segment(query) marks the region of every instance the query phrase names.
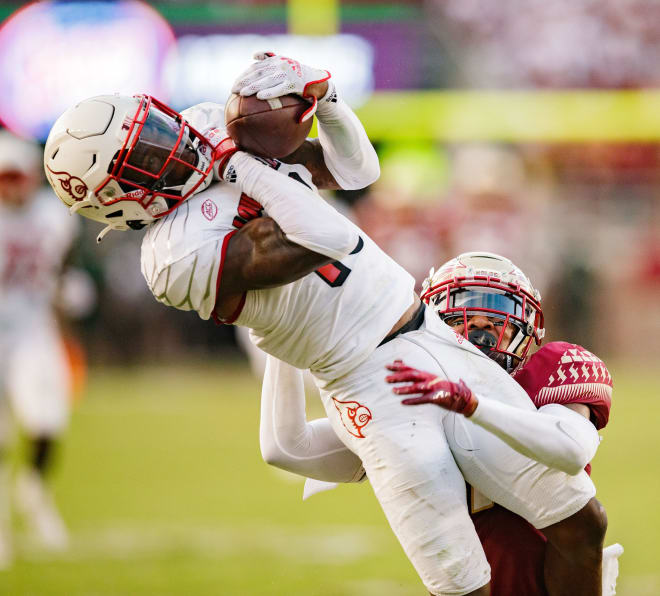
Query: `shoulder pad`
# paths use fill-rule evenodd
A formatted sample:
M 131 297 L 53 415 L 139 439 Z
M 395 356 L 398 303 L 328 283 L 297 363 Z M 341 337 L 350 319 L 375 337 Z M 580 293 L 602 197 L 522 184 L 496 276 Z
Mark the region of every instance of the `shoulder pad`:
M 565 342 L 551 342 L 538 350 L 523 367 L 514 373 L 513 377 L 525 389 L 537 408 L 550 403 L 568 404 L 573 403 L 589 405 L 597 430 L 607 425 L 611 405 L 612 379 L 606 366 L 598 357 L 579 345 Z

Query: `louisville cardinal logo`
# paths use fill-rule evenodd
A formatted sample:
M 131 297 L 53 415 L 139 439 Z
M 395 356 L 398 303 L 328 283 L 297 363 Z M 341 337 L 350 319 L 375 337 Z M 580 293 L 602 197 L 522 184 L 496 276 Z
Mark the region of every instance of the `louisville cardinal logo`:
M 334 404 L 340 415 L 341 422 L 350 434 L 358 438 L 366 438 L 362 433 L 362 429 L 371 421 L 372 417 L 371 411 L 366 407 L 354 401 L 342 401 L 332 398 Z
M 86 184 L 78 177 L 72 175 L 65 171 L 55 172 L 50 167 L 46 166 L 49 172 L 53 175 L 64 191 L 68 194 L 76 201 L 84 199 L 88 191 Z

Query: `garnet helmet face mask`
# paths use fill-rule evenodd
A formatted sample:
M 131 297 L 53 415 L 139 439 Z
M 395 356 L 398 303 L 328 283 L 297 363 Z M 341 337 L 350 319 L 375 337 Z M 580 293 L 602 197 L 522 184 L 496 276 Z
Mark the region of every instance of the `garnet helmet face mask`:
M 56 194 L 72 211 L 108 225 L 99 236 L 99 240 L 110 229 L 125 230 L 131 228 L 136 229 L 171 212 L 194 193 L 200 191 L 210 183 L 213 166 L 213 149 L 208 140 L 193 128 L 175 111 L 148 95 L 125 96 L 117 95 L 104 95 L 85 100 L 65 112 L 53 125 L 44 150 L 45 173 Z
M 422 299 L 450 326 L 463 325 L 463 335 L 477 347 L 511 373 L 518 367 L 527 355 L 533 342 L 539 346 L 544 335 L 542 311 L 539 292 L 535 290 L 524 273 L 507 258 L 492 253 L 480 252 L 463 253 L 441 266 L 437 271 L 432 269 L 422 288 Z M 494 323 L 495 335 L 483 329 L 468 329 L 468 320 L 475 315 L 482 315 Z M 507 329 L 513 330 L 510 341 L 506 342 Z

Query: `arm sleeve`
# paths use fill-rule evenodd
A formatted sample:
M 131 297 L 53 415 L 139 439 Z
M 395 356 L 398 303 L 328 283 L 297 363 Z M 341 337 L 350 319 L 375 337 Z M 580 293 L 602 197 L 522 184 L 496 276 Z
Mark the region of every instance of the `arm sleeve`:
M 493 400 L 479 398 L 479 405 L 469 420 L 491 432 L 518 452 L 550 467 L 559 469 L 571 475 L 576 475 L 589 463 L 596 453 L 600 439 L 594 426 L 587 418 L 564 406 L 557 404 L 546 405 L 537 410 L 521 410 Z
M 332 429 L 328 419 L 324 418 L 307 423 L 305 411 L 305 397 L 303 380 L 301 371 L 268 355 L 262 390 L 260 437 L 260 445 L 263 458 L 269 464 L 300 475 L 328 482 L 357 482 L 365 475 L 360 459 L 341 442 Z
M 310 250 L 339 261 L 357 247 L 359 239 L 358 229 L 322 199 L 322 197 L 305 185 L 271 168 L 249 154 L 239 151 L 231 157 L 225 170 L 224 179 L 230 183 L 235 183 L 249 196 L 259 202 L 280 227 L 289 240 Z
M 329 81 L 328 93 L 319 101 L 316 113 L 319 124 L 319 137 L 326 165 L 339 185 L 346 190 L 354 190 L 363 188 L 376 181 L 380 175 L 380 169 L 378 157 L 361 122 L 346 103 L 337 95 L 333 83 Z

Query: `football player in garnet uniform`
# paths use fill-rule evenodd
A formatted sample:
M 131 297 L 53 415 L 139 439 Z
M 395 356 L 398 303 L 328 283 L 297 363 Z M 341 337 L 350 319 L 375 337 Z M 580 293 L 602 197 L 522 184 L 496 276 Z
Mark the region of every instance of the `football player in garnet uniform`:
M 395 393 L 417 396 L 403 400 L 406 405 L 433 403 L 469 417 L 495 437 L 530 457 L 574 475 L 586 466 L 588 472 L 599 441 L 597 431 L 607 424 L 611 402 L 612 380 L 604 363 L 594 355 L 578 345 L 561 342 L 548 343 L 530 357 L 524 357 L 527 347 L 518 338 L 520 324 L 516 314 L 522 306 L 522 292 L 531 288 L 502 287 L 499 265 L 511 262 L 501 257 L 486 253 L 468 253 L 450 261 L 426 280 L 422 297 L 454 330 L 458 336 L 476 345 L 511 374 L 529 395 L 538 410 L 522 411 L 502 403 L 479 398 L 463 383 L 454 383 L 409 367 L 399 361 L 387 367 L 393 372 L 387 379 L 389 383 L 408 383 L 395 386 Z M 304 497 L 342 482 L 356 482 L 366 477 L 361 462 L 339 442 L 325 418 L 308 423 L 305 419 L 303 384 L 300 371 L 269 357 L 263 385 L 261 439 L 262 453 L 268 463 L 308 477 Z M 519 516 L 496 504 L 468 485 L 469 504 L 474 523 L 491 567 L 491 596 L 545 596 L 552 577 L 544 578 L 544 562 L 547 556 L 563 556 L 552 551 L 543 534 Z M 623 551 L 617 544 L 605 550 L 603 561 L 603 594 L 613 594 L 618 570 L 616 557 Z M 362 413 L 357 406 L 345 414 L 360 432 Z M 516 492 L 516 478 L 511 478 L 511 490 Z M 457 422 L 451 417 L 444 423 L 452 426 Z

